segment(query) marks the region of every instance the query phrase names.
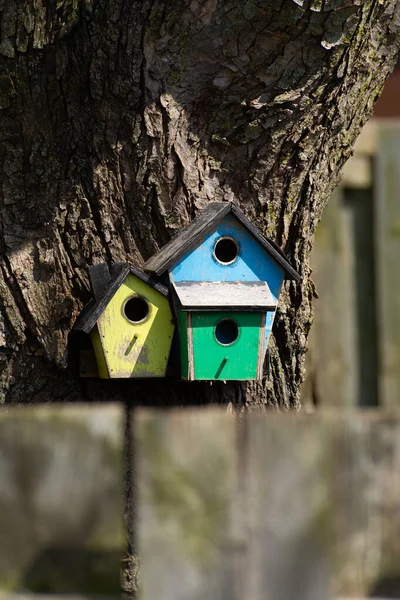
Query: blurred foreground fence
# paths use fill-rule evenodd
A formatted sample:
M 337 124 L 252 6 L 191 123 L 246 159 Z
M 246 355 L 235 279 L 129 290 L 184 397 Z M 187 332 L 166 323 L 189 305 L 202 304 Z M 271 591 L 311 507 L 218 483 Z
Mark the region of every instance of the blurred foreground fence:
M 0 408 L 0 598 L 8 598 L 6 591 L 27 591 L 41 593 L 119 594 L 121 561 L 126 544 L 123 523 L 123 408 L 115 406 L 63 406 L 46 407 Z
M 136 532 L 141 564 L 142 600 L 318 600 L 362 597 L 400 598 L 400 415 L 355 413 L 338 416 L 250 413 L 240 418 L 221 409 L 157 411 L 138 411 L 129 424 L 124 405 L 1 408 L 0 412 L 0 599 L 17 600 L 32 598 L 31 594 L 70 594 L 85 597 L 118 596 L 120 588 L 120 570 L 128 532 Z M 135 514 L 135 523 L 129 524 L 130 514 Z M 125 455 L 134 447 L 134 457 Z
M 393 416 L 374 416 L 358 413 L 342 417 L 263 414 L 248 414 L 243 420 L 210 410 L 203 412 L 144 413 L 139 416 L 136 424 L 139 484 L 139 547 L 142 564 L 143 600 L 317 600 L 341 596 L 400 597 L 400 418 Z

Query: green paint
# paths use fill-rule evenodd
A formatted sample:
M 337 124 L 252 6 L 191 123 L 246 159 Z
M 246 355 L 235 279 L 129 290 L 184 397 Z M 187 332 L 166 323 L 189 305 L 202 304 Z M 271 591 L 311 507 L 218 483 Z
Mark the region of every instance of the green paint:
M 256 379 L 261 317 L 261 313 L 247 312 L 219 312 L 215 313 L 192 313 L 193 344 L 194 350 L 194 366 L 195 380 L 247 380 Z M 239 326 L 239 335 L 236 341 L 227 347 L 217 342 L 214 334 L 215 328 L 219 321 L 225 318 L 233 318 Z

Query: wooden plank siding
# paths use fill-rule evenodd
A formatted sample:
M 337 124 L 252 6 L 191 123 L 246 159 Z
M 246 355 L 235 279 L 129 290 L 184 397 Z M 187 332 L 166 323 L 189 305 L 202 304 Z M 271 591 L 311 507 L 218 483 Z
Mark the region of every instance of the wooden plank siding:
M 389 406 L 398 406 L 400 402 L 400 126 L 395 127 L 391 124 L 387 126 L 381 125 L 376 158 L 376 177 L 377 199 L 375 204 L 376 216 L 376 223 L 378 278 L 378 312 L 380 353 L 379 391 L 382 404 Z
M 315 316 L 310 336 L 310 347 L 306 365 L 307 377 L 303 394 L 303 404 L 309 404 L 315 402 L 319 405 L 333 407 L 351 407 L 356 401 L 355 328 L 354 312 L 355 300 L 354 283 L 352 279 L 352 254 L 348 219 L 342 210 L 343 198 L 343 190 L 339 187 L 332 196 L 327 206 L 322 220 L 318 227 L 311 259 L 313 272 L 312 276 L 319 298 L 314 303 Z
M 313 277 L 319 297 L 315 302 L 315 324 L 310 337 L 311 352 L 307 360 L 308 377 L 302 401 L 309 406 L 316 402 L 321 405 L 358 406 L 398 406 L 400 402 L 400 210 L 399 194 L 400 182 L 400 120 L 373 120 L 364 129 L 356 145 L 355 155 L 346 165 L 342 184 L 334 193 L 325 211 L 317 231 L 311 262 Z
M 316 417 L 255 413 L 236 418 L 217 409 L 200 411 L 140 412 L 135 428 L 138 456 L 139 549 L 142 567 L 142 600 L 204 600 L 323 600 L 366 596 L 400 598 L 400 414 L 373 415 L 357 412 L 337 417 L 320 414 Z
M 123 436 L 124 418 L 122 407 L 111 405 L 89 405 L 60 406 L 0 407 L 0 598 L 4 592 L 29 592 L 57 594 L 93 594 L 118 595 L 120 588 L 120 568 L 125 548 L 123 486 Z

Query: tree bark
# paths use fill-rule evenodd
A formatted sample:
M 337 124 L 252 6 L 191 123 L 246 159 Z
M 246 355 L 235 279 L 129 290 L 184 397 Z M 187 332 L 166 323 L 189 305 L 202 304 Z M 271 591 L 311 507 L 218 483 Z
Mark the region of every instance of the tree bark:
M 236 402 L 298 408 L 314 293 L 308 260 L 317 222 L 357 136 L 394 65 L 399 48 L 400 6 L 396 0 L 143 0 L 61 0 L 57 2 L 1 0 L 0 105 L 1 226 L 0 231 L 0 331 L 1 399 L 6 402 L 121 398 L 146 403 Z M 68 335 L 89 294 L 86 266 L 101 261 L 132 261 L 139 266 L 204 207 L 212 201 L 234 201 L 266 233 L 279 243 L 302 276 L 301 284 L 285 284 L 271 342 L 271 376 L 262 382 L 245 384 L 187 383 L 163 380 L 150 382 L 80 380 L 71 363 L 75 345 Z

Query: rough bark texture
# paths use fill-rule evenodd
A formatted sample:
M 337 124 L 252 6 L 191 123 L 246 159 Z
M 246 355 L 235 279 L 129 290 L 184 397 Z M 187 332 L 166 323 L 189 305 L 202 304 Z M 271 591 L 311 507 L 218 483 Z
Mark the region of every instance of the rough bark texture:
M 0 0 L 1 29 L 0 58 L 0 214 L 0 324 L 1 394 L 4 401 L 73 400 L 116 396 L 146 402 L 236 401 L 298 408 L 308 332 L 311 324 L 313 288 L 308 261 L 313 235 L 324 205 L 364 121 L 369 117 L 399 48 L 400 8 L 396 0 L 100 0 L 26 0 Z M 68 358 L 69 331 L 89 295 L 86 265 L 105 260 L 131 260 L 140 265 L 210 201 L 234 200 L 261 229 L 283 246 L 295 268 L 303 274 L 301 284 L 286 283 L 274 331 L 271 380 L 256 384 L 185 384 L 177 381 L 104 383 L 80 381 Z

